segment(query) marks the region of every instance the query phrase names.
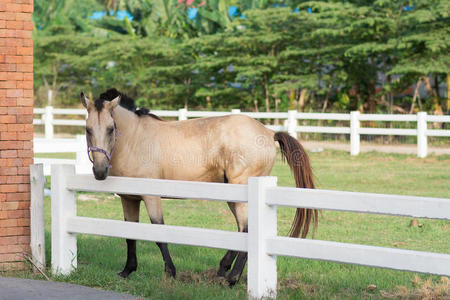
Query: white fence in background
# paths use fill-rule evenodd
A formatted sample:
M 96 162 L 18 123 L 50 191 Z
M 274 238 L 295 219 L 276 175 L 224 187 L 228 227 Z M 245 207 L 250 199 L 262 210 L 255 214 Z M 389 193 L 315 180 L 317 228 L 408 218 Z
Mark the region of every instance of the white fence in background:
M 450 137 L 450 130 L 428 129 L 427 122 L 441 122 L 446 123 L 450 122 L 450 116 L 443 116 L 429 115 L 425 112 L 420 112 L 415 115 L 373 114 L 360 114 L 357 110 L 349 114 L 341 113 L 302 113 L 295 111 L 267 113 L 268 112 L 242 112 L 238 109 L 232 109 L 231 114 L 241 114 L 249 116 L 256 119 L 280 119 L 285 120 L 284 125 L 267 125 L 268 128 L 278 131 L 288 131 L 290 135 L 296 137 L 297 132 L 344 134 L 350 134 L 350 151 L 351 155 L 358 155 L 360 151 L 360 135 L 386 135 L 409 136 L 417 136 L 417 153 L 418 157 L 427 157 L 427 136 Z M 85 120 L 79 120 L 55 119 L 53 115 L 81 115 L 86 116 L 87 112 L 83 109 L 57 109 L 49 106 L 45 108 L 36 108 L 33 113 L 42 115 L 42 119 L 34 119 L 33 124 L 45 126 L 45 138 L 52 139 L 54 135 L 54 125 L 77 126 L 85 126 Z M 175 117 L 181 120 L 185 120 L 189 118 L 219 116 L 230 114 L 230 112 L 196 111 L 189 111 L 185 109 L 179 109 L 178 111 L 156 110 L 152 110 L 151 112 L 161 117 Z M 383 121 L 406 122 L 417 122 L 416 129 L 384 128 L 367 128 L 359 126 L 361 121 Z M 350 121 L 350 127 L 312 126 L 298 126 L 298 120 L 331 120 Z
M 92 172 L 92 165 L 88 158 L 86 138 L 84 135 L 77 135 L 75 139 L 56 139 L 34 138 L 34 153 L 76 153 L 76 159 L 42 158 L 35 158 L 34 161 L 37 164 L 44 164 L 44 175 L 50 175 L 51 171 L 51 165 L 56 164 L 68 164 L 75 165 L 77 173 L 87 174 Z
M 450 199 L 348 192 L 278 187 L 276 177 L 254 177 L 249 179 L 249 185 L 243 185 L 165 180 L 119 177 L 109 177 L 104 181 L 96 181 L 92 175 L 75 175 L 75 167 L 68 165 L 53 165 L 52 170 L 51 190 L 52 212 L 52 268 L 55 273 L 67 274 L 77 267 L 77 245 L 76 234 L 86 234 L 216 248 L 248 252 L 248 293 L 252 298 L 276 297 L 277 281 L 276 256 L 288 256 L 394 269 L 450 276 L 450 254 L 405 250 L 326 241 L 283 237 L 277 235 L 277 206 L 302 207 L 320 209 L 440 219 L 450 220 Z M 137 223 L 77 216 L 76 199 L 76 191 L 103 192 L 126 194 L 162 196 L 172 198 L 187 198 L 248 203 L 248 233 L 165 225 L 143 224 Z

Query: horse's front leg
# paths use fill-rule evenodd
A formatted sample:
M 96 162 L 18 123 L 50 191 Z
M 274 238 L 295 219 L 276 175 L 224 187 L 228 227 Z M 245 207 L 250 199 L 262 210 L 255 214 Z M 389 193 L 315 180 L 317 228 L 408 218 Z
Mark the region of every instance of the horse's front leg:
M 144 201 L 152 224 L 164 224 L 162 209 L 161 202 L 161 198 L 152 196 L 143 196 Z M 165 264 L 165 272 L 172 277 L 176 277 L 176 270 L 169 252 L 167 243 L 162 243 L 158 242 L 156 243 L 160 250 Z
M 123 209 L 124 215 L 124 220 L 131 222 L 139 222 L 139 211 L 141 198 L 139 197 L 123 195 L 120 195 L 122 202 Z M 127 259 L 126 264 L 123 270 L 117 274 L 125 279 L 133 272 L 137 270 L 136 242 L 136 240 L 126 239 L 127 247 Z

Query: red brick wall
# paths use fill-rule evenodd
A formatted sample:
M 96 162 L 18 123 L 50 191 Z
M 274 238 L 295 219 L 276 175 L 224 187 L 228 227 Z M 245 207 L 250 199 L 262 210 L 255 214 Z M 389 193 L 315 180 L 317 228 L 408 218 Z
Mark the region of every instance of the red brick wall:
M 33 50 L 32 33 L 33 25 L 31 17 L 33 10 L 33 0 L 0 0 L 0 7 L 0 271 L 11 269 L 23 269 L 25 265 L 21 253 L 30 251 L 30 215 L 29 210 L 30 202 L 29 165 L 33 163 Z

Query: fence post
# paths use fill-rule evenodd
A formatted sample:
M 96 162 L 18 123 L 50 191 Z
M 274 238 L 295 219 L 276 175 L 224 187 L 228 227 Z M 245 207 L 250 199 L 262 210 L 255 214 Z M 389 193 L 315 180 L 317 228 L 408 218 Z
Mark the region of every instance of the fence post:
M 30 245 L 32 258 L 35 264 L 41 269 L 45 269 L 46 265 L 45 246 L 45 232 L 44 209 L 44 191 L 45 179 L 44 175 L 43 164 L 32 164 L 30 167 L 30 189 L 31 193 L 30 214 L 30 230 L 31 240 Z
M 178 118 L 179 121 L 186 120 L 187 120 L 187 109 L 185 108 L 181 108 L 183 109 L 179 109 L 179 113 Z
M 352 111 L 350 114 L 350 154 L 353 155 L 358 155 L 360 151 L 360 133 L 359 135 L 360 123 L 359 118 L 360 112 L 358 111 Z
M 231 112 L 233 114 L 240 114 L 241 112 L 241 110 L 239 109 L 232 109 Z
M 287 127 L 289 135 L 290 135 L 295 138 L 297 138 L 296 128 L 297 126 L 297 120 L 296 115 L 297 117 L 297 111 L 295 110 L 289 110 L 288 113 L 288 122 Z
M 84 168 L 84 166 L 90 166 L 90 162 L 88 158 L 86 136 L 84 135 L 77 135 L 76 138 L 77 149 L 76 154 L 76 166 L 81 166 Z
M 74 191 L 66 189 L 68 177 L 75 175 L 75 166 L 71 165 L 52 165 L 51 170 L 51 206 L 52 222 L 51 226 L 52 230 L 52 241 L 51 248 L 52 269 L 53 273 L 67 275 L 77 267 L 77 244 L 76 235 L 67 232 L 67 218 L 76 216 L 76 196 Z
M 248 291 L 249 297 L 258 299 L 265 298 L 275 298 L 277 286 L 277 275 L 276 256 L 271 256 L 267 254 L 266 247 L 266 238 L 277 236 L 277 210 L 276 206 L 268 206 L 266 203 L 266 189 L 277 186 L 277 177 L 251 177 L 248 181 Z
M 52 139 L 54 135 L 53 120 L 53 107 L 51 106 L 46 106 L 45 109 L 45 115 L 44 113 L 45 119 L 45 123 L 44 127 L 45 133 L 45 138 L 48 139 Z
M 427 113 L 425 112 L 418 112 L 417 115 L 417 155 L 419 158 L 423 158 L 427 156 L 427 133 L 426 135 L 427 127 Z

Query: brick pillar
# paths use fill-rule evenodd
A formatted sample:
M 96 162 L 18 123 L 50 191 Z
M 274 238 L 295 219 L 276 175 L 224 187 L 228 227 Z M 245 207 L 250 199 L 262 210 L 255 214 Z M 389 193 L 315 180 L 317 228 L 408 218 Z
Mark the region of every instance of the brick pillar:
M 30 251 L 30 215 L 29 211 L 30 203 L 29 167 L 33 162 L 33 63 L 32 20 L 33 0 L 0 0 L 0 7 L 0 270 L 22 269 L 26 266 L 21 253 Z

